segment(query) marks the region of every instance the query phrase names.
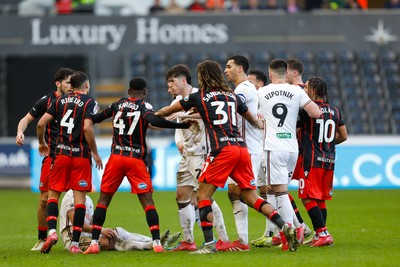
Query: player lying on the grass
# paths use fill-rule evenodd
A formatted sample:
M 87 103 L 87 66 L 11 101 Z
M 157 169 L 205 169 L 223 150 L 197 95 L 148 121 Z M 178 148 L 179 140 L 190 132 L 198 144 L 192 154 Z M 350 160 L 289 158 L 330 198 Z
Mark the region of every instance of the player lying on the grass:
M 116 250 L 120 251 L 139 250 L 149 250 L 153 249 L 153 241 L 151 237 L 135 233 L 131 233 L 120 227 L 113 228 L 103 228 L 101 232 L 101 237 L 99 240 L 101 250 Z M 73 191 L 69 190 L 64 196 L 62 200 L 60 212 L 60 231 L 65 249 L 68 251 L 72 241 L 72 234 L 74 210 Z M 93 208 L 93 203 L 91 198 L 86 194 L 86 202 L 85 200 L 86 209 L 85 220 L 82 233 L 79 242 L 79 247 L 84 251 L 90 245 L 91 239 Z M 170 246 L 178 240 L 180 236 L 179 232 L 169 236 L 169 230 L 167 230 L 161 237 L 161 242 L 165 249 Z

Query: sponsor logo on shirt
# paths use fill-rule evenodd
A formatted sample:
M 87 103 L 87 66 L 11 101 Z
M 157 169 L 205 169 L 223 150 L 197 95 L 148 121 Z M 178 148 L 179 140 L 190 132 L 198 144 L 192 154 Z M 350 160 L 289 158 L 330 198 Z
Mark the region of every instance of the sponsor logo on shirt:
M 282 139 L 290 139 L 292 137 L 291 134 L 292 133 L 278 133 L 276 134 L 277 138 Z

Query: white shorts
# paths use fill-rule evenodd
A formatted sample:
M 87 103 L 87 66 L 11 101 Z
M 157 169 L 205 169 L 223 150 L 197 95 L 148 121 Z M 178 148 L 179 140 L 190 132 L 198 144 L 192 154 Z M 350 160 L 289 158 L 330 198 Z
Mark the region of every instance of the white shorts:
M 260 168 L 262 161 L 262 154 L 250 154 L 252 166 L 252 170 L 254 175 L 255 180 L 257 180 L 257 187 L 258 185 L 258 177 L 260 172 Z M 232 178 L 228 177 L 227 184 L 233 184 L 237 185 L 237 184 Z
M 198 180 L 197 180 L 199 176 L 205 161 L 205 155 L 191 155 L 189 156 L 184 154 L 180 162 L 177 173 L 177 186 L 191 186 L 195 188 L 196 190 L 198 187 Z
M 292 174 L 295 168 L 297 162 L 298 152 L 292 152 L 276 150 L 272 151 L 268 150 L 264 152 L 264 161 L 266 169 L 266 176 L 267 182 L 269 185 L 290 184 Z
M 261 162 L 257 178 L 257 187 L 267 186 L 266 174 L 266 170 L 263 157 L 261 158 Z

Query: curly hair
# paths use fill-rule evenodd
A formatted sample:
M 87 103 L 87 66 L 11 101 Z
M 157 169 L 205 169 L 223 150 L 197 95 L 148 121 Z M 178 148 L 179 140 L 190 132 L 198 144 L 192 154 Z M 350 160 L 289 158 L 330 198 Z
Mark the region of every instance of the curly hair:
M 322 98 L 325 103 L 329 103 L 328 96 L 327 84 L 322 78 L 318 77 L 312 77 L 308 79 L 308 86 L 316 91 L 316 95 Z
M 199 86 L 202 90 L 207 91 L 215 90 L 228 92 L 232 92 L 232 90 L 226 82 L 224 78 L 223 72 L 219 63 L 215 61 L 211 60 L 206 60 L 198 64 L 197 68 L 198 76 L 198 80 Z

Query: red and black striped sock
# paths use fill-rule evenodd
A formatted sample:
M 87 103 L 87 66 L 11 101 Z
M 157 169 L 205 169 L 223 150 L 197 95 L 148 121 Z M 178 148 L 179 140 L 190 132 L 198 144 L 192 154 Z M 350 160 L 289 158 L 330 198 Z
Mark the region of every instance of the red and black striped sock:
M 155 206 L 147 206 L 144 210 L 146 214 L 146 218 L 152 237 L 153 241 L 154 240 L 160 239 L 160 235 L 159 218 L 158 214 L 156 210 Z
M 47 236 L 47 231 L 48 227 L 46 226 L 38 226 L 38 239 L 40 240 L 44 240 Z
M 213 242 L 214 238 L 212 228 L 213 230 L 213 224 L 208 219 L 208 214 L 212 213 L 212 206 L 211 208 L 212 202 L 209 200 L 201 200 L 203 201 L 199 201 L 198 205 L 200 214 L 201 226 L 203 233 L 205 241 L 205 243 L 208 243 Z
M 47 202 L 47 216 L 46 220 L 48 225 L 48 229 L 56 229 L 57 225 L 58 211 L 58 200 L 56 199 L 49 199 Z
M 92 239 L 95 240 L 99 240 L 99 235 L 100 237 L 101 230 L 106 218 L 107 208 L 108 207 L 100 204 L 97 204 L 96 207 L 93 217 L 92 230 Z
M 86 210 L 86 208 L 85 204 L 78 204 L 76 205 L 75 206 L 74 218 L 73 225 L 73 232 L 72 241 L 78 242 L 79 243 L 80 236 L 83 228 Z
M 313 225 L 314 230 L 319 229 L 325 227 L 325 222 L 323 218 L 323 215 L 316 202 L 317 201 L 309 201 L 305 206 L 306 209 L 309 215 Z

